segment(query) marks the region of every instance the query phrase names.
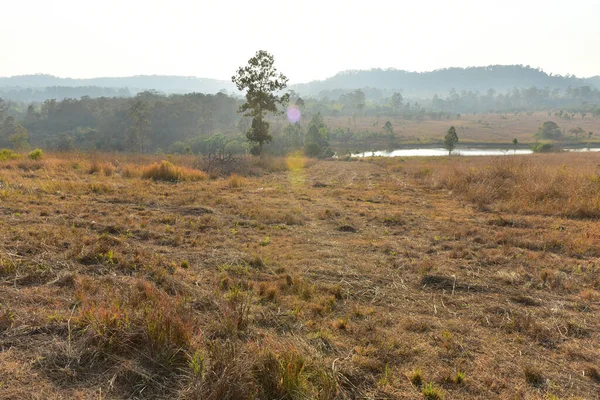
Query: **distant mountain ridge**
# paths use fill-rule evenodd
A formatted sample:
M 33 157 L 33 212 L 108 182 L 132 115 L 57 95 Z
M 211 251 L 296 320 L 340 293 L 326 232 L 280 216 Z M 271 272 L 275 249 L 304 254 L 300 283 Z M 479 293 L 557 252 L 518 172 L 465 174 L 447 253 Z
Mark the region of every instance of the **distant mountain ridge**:
M 371 96 L 374 91 L 380 91 L 379 96 L 388 96 L 395 92 L 401 92 L 405 97 L 420 98 L 430 98 L 435 94 L 446 97 L 453 89 L 458 92 L 465 91 L 485 93 L 490 89 L 499 92 L 506 92 L 514 88 L 528 88 L 533 87 L 565 90 L 570 87 L 574 88 L 584 86 L 600 89 L 600 75 L 588 78 L 579 78 L 573 75 L 553 75 L 529 66 L 517 65 L 493 65 L 483 67 L 449 68 L 426 72 L 413 72 L 395 69 L 350 70 L 341 72 L 327 79 L 291 85 L 289 88 L 304 96 L 337 98 L 341 93 L 357 89 L 373 89 L 366 95 Z M 127 77 L 105 77 L 85 79 L 61 78 L 52 75 L 38 74 L 8 77 L 0 77 L 0 97 L 23 101 L 42 101 L 48 98 L 61 98 L 88 95 L 92 97 L 105 96 L 129 96 L 145 90 L 154 90 L 168 94 L 198 93 L 213 94 L 225 89 L 229 94 L 239 94 L 234 84 L 230 81 L 195 77 L 159 75 L 142 75 Z M 66 90 L 62 88 L 79 88 L 76 90 Z
M 455 68 L 440 69 L 428 72 L 412 72 L 395 69 L 388 69 L 354 70 L 341 72 L 325 80 L 293 85 L 290 87 L 303 96 L 317 96 L 324 91 L 346 90 L 364 88 L 375 88 L 386 91 L 402 91 L 403 95 L 413 97 L 430 97 L 435 94 L 446 95 L 453 89 L 457 91 L 477 91 L 484 93 L 489 89 L 493 89 L 498 92 L 505 92 L 514 88 L 528 88 L 534 86 L 539 88 L 564 89 L 589 85 L 600 89 L 600 76 L 586 79 L 569 75 L 565 76 L 549 74 L 538 69 L 520 65 L 494 65 L 483 67 Z
M 206 78 L 179 76 L 155 75 L 141 75 L 129 77 L 105 77 L 84 79 L 64 78 L 43 74 L 38 74 L 34 75 L 27 75 L 8 77 L 0 77 L 0 88 L 22 88 L 41 89 L 49 87 L 98 87 L 118 89 L 123 88 L 128 88 L 134 92 L 148 90 L 155 90 L 169 94 L 176 93 L 188 93 L 192 92 L 211 93 L 216 93 L 224 89 L 228 91 L 232 91 L 236 90 L 235 86 L 229 81 Z

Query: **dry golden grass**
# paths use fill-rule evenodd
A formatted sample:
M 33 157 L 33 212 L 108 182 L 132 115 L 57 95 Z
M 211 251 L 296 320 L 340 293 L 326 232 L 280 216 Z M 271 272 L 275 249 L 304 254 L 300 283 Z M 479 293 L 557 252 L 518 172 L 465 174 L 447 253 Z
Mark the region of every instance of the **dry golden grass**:
M 189 168 L 182 167 L 178 167 L 167 161 L 164 160 L 159 163 L 155 163 L 144 168 L 141 173 L 141 177 L 144 179 L 151 179 L 155 181 L 179 182 L 190 181 L 199 181 L 208 179 L 208 175 L 201 171 Z
M 300 157 L 245 161 L 255 172 L 237 176 L 175 183 L 142 179 L 142 172 L 161 158 L 110 154 L 45 154 L 41 160 L 5 160 L 0 166 L 0 398 L 352 399 L 357 398 L 596 398 L 599 392 L 600 326 L 600 270 L 597 265 L 599 239 L 594 199 L 596 162 L 592 155 L 574 154 L 495 159 L 453 158 L 309 163 Z M 171 157 L 172 166 L 186 172 L 194 166 L 194 157 Z M 540 184 L 551 196 L 540 200 L 539 191 L 519 196 L 517 189 Z M 93 162 L 112 164 L 114 172 L 89 174 Z
M 478 114 L 467 114 L 461 115 L 460 119 L 440 120 L 428 120 L 420 121 L 386 117 L 359 117 L 354 120 L 352 117 L 326 117 L 325 121 L 331 129 L 340 128 L 345 130 L 349 128 L 352 132 L 382 132 L 385 122 L 389 120 L 393 126 L 396 136 L 407 142 L 415 143 L 430 143 L 435 140 L 441 143 L 446 132 L 450 126 L 455 126 L 461 144 L 476 143 L 494 143 L 510 145 L 515 137 L 522 143 L 531 143 L 535 141 L 533 135 L 544 121 L 553 120 L 568 133 L 573 128 L 581 127 L 586 132 L 594 132 L 593 140 L 597 143 L 600 136 L 600 118 L 587 117 L 583 119 L 579 116 L 570 120 L 563 120 L 546 112 L 533 112 L 535 113 Z M 374 143 L 364 143 L 360 148 L 368 150 L 386 148 L 388 142 Z M 339 145 L 343 150 L 347 147 L 354 152 L 354 146 Z
M 596 154 L 569 155 L 565 153 L 542 155 L 467 158 L 461 157 L 423 160 L 419 161 L 413 160 L 401 166 L 411 174 L 435 188 L 446 189 L 456 192 L 458 196 L 483 208 L 491 207 L 495 210 L 521 214 L 538 214 L 576 218 L 600 218 L 600 167 Z

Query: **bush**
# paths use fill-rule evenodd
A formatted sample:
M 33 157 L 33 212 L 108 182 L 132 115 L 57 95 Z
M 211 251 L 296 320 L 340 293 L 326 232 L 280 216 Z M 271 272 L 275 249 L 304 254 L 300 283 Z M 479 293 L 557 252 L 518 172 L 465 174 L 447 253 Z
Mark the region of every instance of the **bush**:
M 304 153 L 309 157 L 318 157 L 321 153 L 321 148 L 317 143 L 313 142 L 309 143 L 307 143 L 304 148 Z
M 186 144 L 180 141 L 179 141 L 172 143 L 168 148 L 168 152 L 171 154 L 186 154 Z
M 20 154 L 14 152 L 14 151 L 7 149 L 4 149 L 0 150 L 0 161 L 5 161 L 19 159 L 22 157 Z
M 32 160 L 39 160 L 41 159 L 43 155 L 43 151 L 40 149 L 38 148 L 32 151 L 28 154 L 28 158 Z
M 147 167 L 143 170 L 141 175 L 143 179 L 152 179 L 156 181 L 180 182 L 181 181 L 195 181 L 204 180 L 208 178 L 207 174 L 201 171 L 191 169 L 182 167 L 178 167 L 167 161 L 164 160 L 160 163 L 155 163 Z
M 243 154 L 247 151 L 247 146 L 243 143 L 240 142 L 236 140 L 235 140 L 228 142 L 224 149 L 225 154 L 226 153 L 237 154 Z
M 560 150 L 555 144 L 551 143 L 536 143 L 531 145 L 531 150 L 535 153 L 545 153 L 556 152 Z

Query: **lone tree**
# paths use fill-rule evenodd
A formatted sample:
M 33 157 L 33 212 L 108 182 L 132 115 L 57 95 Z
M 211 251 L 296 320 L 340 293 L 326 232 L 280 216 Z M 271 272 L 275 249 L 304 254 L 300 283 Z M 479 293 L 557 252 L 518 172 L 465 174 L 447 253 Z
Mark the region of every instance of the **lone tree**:
M 546 121 L 538 128 L 538 132 L 534 136 L 541 139 L 549 139 L 558 140 L 562 138 L 562 132 L 559 126 L 555 122 L 551 121 Z
M 513 138 L 512 142 L 514 147 L 514 154 L 516 154 L 516 149 L 517 151 L 518 145 L 519 143 L 517 138 Z
M 289 97 L 288 93 L 278 96 L 277 92 L 287 87 L 288 78 L 274 68 L 274 57 L 266 51 L 260 50 L 250 59 L 245 67 L 240 67 L 236 74 L 232 77 L 232 81 L 240 91 L 246 91 L 246 102 L 238 109 L 244 116 L 252 117 L 252 123 L 246 134 L 248 141 L 258 143 L 257 154 L 262 155 L 263 145 L 271 141 L 272 137 L 269 132 L 269 124 L 265 119 L 267 113 L 280 114 L 277 106 L 287 104 Z
M 451 126 L 448 130 L 445 136 L 444 141 L 444 145 L 450 156 L 451 153 L 455 148 L 459 140 L 454 126 Z
M 394 134 L 393 127 L 390 121 L 387 121 L 384 126 L 383 129 L 385 133 L 389 136 L 393 137 Z

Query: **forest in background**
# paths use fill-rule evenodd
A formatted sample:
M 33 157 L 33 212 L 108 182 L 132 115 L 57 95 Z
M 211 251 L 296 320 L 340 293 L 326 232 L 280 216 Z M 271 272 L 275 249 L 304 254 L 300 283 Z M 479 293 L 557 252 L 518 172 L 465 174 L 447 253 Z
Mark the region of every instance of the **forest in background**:
M 272 154 L 282 154 L 301 149 L 314 156 L 329 154 L 331 145 L 341 142 L 346 149 L 359 143 L 364 147 L 369 142 L 399 145 L 405 137 L 418 137 L 413 133 L 405 131 L 401 137 L 389 121 L 448 121 L 460 119 L 462 114 L 505 114 L 541 111 L 548 111 L 549 118 L 557 121 L 600 117 L 600 91 L 594 85 L 594 78 L 582 79 L 571 76 L 553 76 L 532 68 L 520 66 L 492 66 L 484 68 L 449 69 L 420 74 L 394 70 L 381 70 L 346 72 L 312 86 L 311 91 L 301 85 L 290 85 L 290 106 L 298 109 L 303 116 L 299 123 L 290 123 L 285 115 L 271 118 L 271 129 L 274 139 L 264 149 Z M 250 120 L 237 114 L 243 99 L 237 91 L 217 90 L 220 85 L 231 88 L 230 82 L 181 77 L 169 77 L 172 87 L 159 77 L 103 78 L 88 80 L 60 79 L 62 86 L 43 86 L 57 82 L 55 77 L 40 75 L 31 77 L 0 78 L 0 147 L 10 147 L 18 150 L 32 146 L 58 150 L 80 149 L 85 150 L 186 153 L 208 153 L 218 151 L 244 153 L 252 150 L 247 143 L 245 135 L 250 126 Z M 212 85 L 205 94 L 198 93 L 178 94 L 169 93 L 167 89 L 177 87 L 182 90 L 188 82 L 192 91 L 200 82 Z M 81 84 L 136 84 L 141 87 L 156 85 L 163 90 L 132 90 L 126 87 L 74 86 Z M 30 84 L 27 88 L 1 87 L 8 82 Z M 434 93 L 429 97 L 412 96 L 416 89 Z M 326 125 L 333 118 L 344 118 L 347 123 Z M 371 126 L 359 122 L 374 119 L 382 121 Z M 454 84 L 446 93 L 446 85 Z

